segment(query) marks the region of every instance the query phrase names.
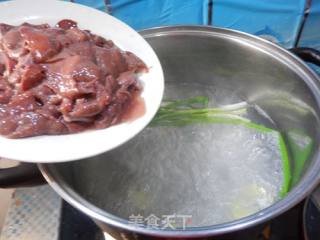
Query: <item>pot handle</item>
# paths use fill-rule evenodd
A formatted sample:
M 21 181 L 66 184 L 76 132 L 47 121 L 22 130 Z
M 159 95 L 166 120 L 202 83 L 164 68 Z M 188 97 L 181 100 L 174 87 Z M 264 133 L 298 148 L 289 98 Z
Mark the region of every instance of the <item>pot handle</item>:
M 293 48 L 289 49 L 290 51 L 299 57 L 303 60 L 307 62 L 312 63 L 320 67 L 320 51 L 312 48 L 302 47 L 296 47 L 298 48 Z
M 8 188 L 25 187 L 29 187 L 39 185 L 47 183 L 46 182 L 36 164 L 26 163 L 21 163 L 17 166 L 8 168 L 0 169 L 0 188 Z

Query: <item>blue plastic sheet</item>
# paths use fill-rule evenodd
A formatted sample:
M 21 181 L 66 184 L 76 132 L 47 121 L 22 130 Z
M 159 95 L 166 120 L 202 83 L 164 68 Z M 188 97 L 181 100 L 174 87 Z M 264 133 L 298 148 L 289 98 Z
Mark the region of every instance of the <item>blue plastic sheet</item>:
M 303 46 L 315 48 L 319 50 L 320 50 L 320 0 L 312 0 L 312 4 L 311 6 L 309 15 L 305 22 L 304 26 L 299 43 L 299 46 Z
M 214 26 L 230 28 L 246 32 L 260 36 L 272 41 L 280 44 L 285 47 L 292 47 L 294 44 L 303 18 L 306 2 L 306 0 L 226 0 L 213 0 L 213 17 L 212 22 Z
M 109 13 L 118 18 L 137 30 L 153 27 L 168 25 L 202 25 L 208 23 L 208 10 L 209 0 L 62 0 L 65 1 L 70 1 L 92 7 Z
M 209 0 L 109 0 L 111 7 L 111 14 L 123 21 L 135 29 L 139 30 L 154 27 L 168 25 L 177 25 L 186 24 L 197 25 L 207 24 L 208 20 L 208 5 Z
M 214 26 L 230 28 L 239 30 L 260 36 L 272 41 L 278 43 L 287 48 L 292 47 L 296 41 L 308 0 L 212 0 L 213 4 L 212 13 L 212 25 Z M 123 21 L 137 30 L 154 27 L 168 25 L 182 25 L 186 24 L 197 25 L 201 25 L 208 24 L 209 6 L 209 0 L 63 0 L 66 1 L 71 1 L 89 6 L 109 13 Z M 299 44 L 303 46 L 307 46 L 316 48 L 320 50 L 320 0 L 311 0 L 311 6 L 310 13 L 305 23 Z
M 180 25 L 184 24 L 191 25 L 202 25 L 208 23 L 208 10 L 209 0 L 72 0 L 74 2 L 93 7 L 107 12 L 126 23 L 137 30 L 160 26 L 175 25 Z

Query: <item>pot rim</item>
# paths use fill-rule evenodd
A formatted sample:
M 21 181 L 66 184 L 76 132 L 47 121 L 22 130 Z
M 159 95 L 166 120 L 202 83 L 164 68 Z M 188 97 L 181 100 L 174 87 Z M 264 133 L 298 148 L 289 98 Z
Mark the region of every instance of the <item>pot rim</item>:
M 50 166 L 54 166 L 56 164 L 48 164 L 42 163 L 38 164 L 39 169 L 51 187 L 65 200 L 76 208 L 93 218 L 106 224 L 125 230 L 147 235 L 166 237 L 182 237 L 186 238 L 201 237 L 228 233 L 244 229 L 264 222 L 281 214 L 297 204 L 310 194 L 320 181 L 320 152 L 318 147 L 314 158 L 309 170 L 296 186 L 282 199 L 254 214 L 230 222 L 203 227 L 192 227 L 181 230 L 155 229 L 150 229 L 129 224 L 129 221 L 115 216 L 95 206 L 83 198 L 78 194 L 67 184 L 63 180 L 60 175 L 53 170 Z M 285 49 L 273 43 L 266 40 L 250 34 L 235 30 L 205 26 L 194 26 L 182 25 L 184 26 L 163 27 L 159 27 L 141 31 L 140 33 L 146 38 L 153 36 L 176 35 L 176 34 L 191 35 L 195 34 L 205 36 L 216 35 L 221 35 L 229 39 L 240 41 L 251 45 L 259 50 L 271 55 L 281 61 L 283 61 L 303 79 L 314 96 L 318 107 L 320 110 L 320 77 L 312 70 L 299 58 Z

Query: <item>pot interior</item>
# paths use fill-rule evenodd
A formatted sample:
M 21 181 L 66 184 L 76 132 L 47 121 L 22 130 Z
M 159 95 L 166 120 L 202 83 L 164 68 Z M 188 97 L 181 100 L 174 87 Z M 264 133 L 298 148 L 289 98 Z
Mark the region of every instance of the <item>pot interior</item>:
M 170 31 L 151 30 L 143 33 L 156 52 L 163 66 L 166 84 L 164 100 L 186 99 L 201 96 L 209 97 L 209 106 L 216 107 L 247 102 L 246 117 L 256 124 L 272 129 L 281 134 L 285 149 L 279 147 L 279 136 L 256 129 L 249 129 L 241 125 L 221 123 L 203 124 L 195 124 L 179 127 L 148 127 L 131 141 L 112 151 L 89 159 L 59 164 L 49 164 L 51 171 L 87 201 L 107 212 L 126 220 L 130 220 L 135 216 L 140 215 L 146 218 L 152 215 L 162 218 L 166 215 L 176 214 L 186 218 L 186 226 L 206 226 L 228 222 L 254 213 L 275 203 L 285 197 L 305 179 L 314 185 L 308 174 L 312 168 L 320 166 L 315 157 L 319 139 L 318 105 L 315 96 L 320 92 L 315 82 L 315 77 L 305 66 L 282 50 L 272 45 L 241 34 L 222 30 L 194 31 L 174 29 Z M 289 163 L 286 177 L 284 173 L 283 151 L 286 151 Z M 290 188 L 281 194 L 285 180 Z

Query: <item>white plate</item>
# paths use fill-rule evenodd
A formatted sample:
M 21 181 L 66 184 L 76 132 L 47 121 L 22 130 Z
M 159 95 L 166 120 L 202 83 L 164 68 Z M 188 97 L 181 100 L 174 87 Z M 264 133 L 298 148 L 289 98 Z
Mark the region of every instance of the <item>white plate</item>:
M 0 3 L 0 22 L 10 24 L 17 25 L 23 22 L 36 23 L 48 23 L 52 25 L 56 24 L 59 20 L 68 18 L 74 20 L 78 23 L 79 28 L 91 30 L 94 33 L 114 41 L 116 45 L 125 50 L 133 52 L 145 62 L 150 69 L 148 73 L 144 74 L 139 78 L 144 87 L 141 96 L 144 98 L 146 106 L 146 114 L 134 121 L 113 126 L 109 128 L 101 130 L 94 130 L 76 134 L 51 136 L 43 136 L 20 139 L 8 139 L 0 136 L 0 156 L 6 158 L 29 162 L 56 162 L 76 160 L 96 155 L 112 149 L 122 144 L 132 138 L 138 133 L 151 121 L 160 105 L 162 99 L 164 88 L 164 82 L 162 69 L 159 61 L 153 50 L 145 40 L 135 31 L 125 24 L 104 12 L 80 5 L 67 2 L 48 0 L 21 0 Z

